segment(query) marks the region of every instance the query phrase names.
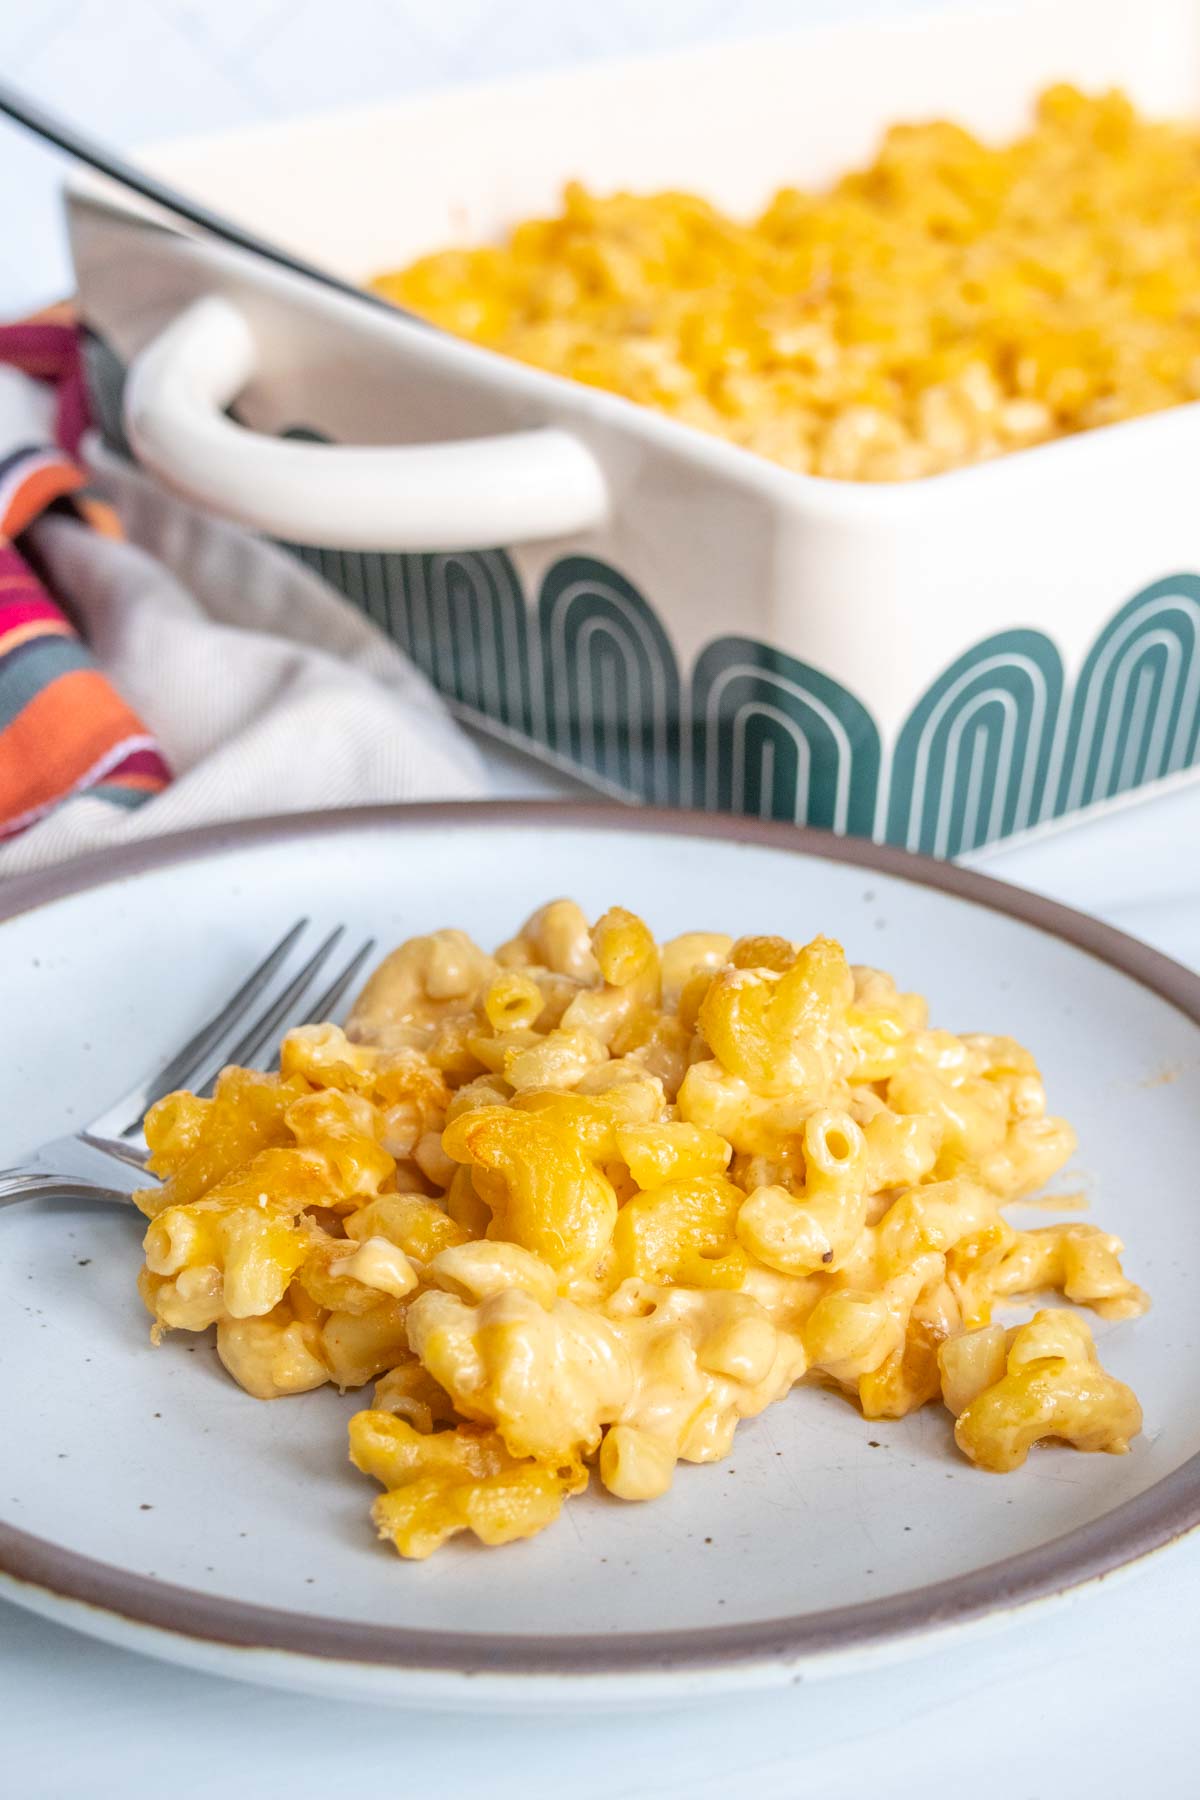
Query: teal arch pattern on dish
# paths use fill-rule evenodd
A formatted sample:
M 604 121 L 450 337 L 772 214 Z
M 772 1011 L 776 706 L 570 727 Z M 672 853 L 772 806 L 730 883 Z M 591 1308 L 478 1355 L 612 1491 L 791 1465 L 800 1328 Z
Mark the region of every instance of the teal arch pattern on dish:
M 692 778 L 694 803 L 712 810 L 736 810 L 764 817 L 822 826 L 844 834 L 871 835 L 881 764 L 881 743 L 875 722 L 863 704 L 831 678 L 786 653 L 744 637 L 728 635 L 709 644 L 697 660 L 692 681 Z
M 681 732 L 683 708 L 679 673 L 671 643 L 658 618 L 635 587 L 616 570 L 595 558 L 575 555 L 556 561 L 543 577 L 538 603 L 546 742 L 558 754 L 622 790 L 658 804 L 675 804 L 681 797 Z
M 1043 633 L 1023 628 L 995 634 L 958 657 L 931 685 L 903 724 L 893 755 L 886 835 L 888 841 L 945 859 L 1028 827 L 1042 817 L 1063 693 L 1063 668 L 1057 648 Z
M 1082 667 L 1071 709 L 1066 748 L 1055 812 L 1072 812 L 1193 766 L 1200 758 L 1200 577 L 1181 573 L 1150 585 L 1121 608 L 1098 636 Z
M 507 552 L 496 550 L 415 555 L 386 558 L 390 608 L 404 607 L 403 637 L 417 663 L 439 689 L 464 706 L 527 736 L 533 729 L 532 685 L 536 671 L 531 659 L 529 622 L 520 578 Z
M 502 549 L 405 555 L 349 552 L 289 545 L 289 549 L 341 592 L 393 639 L 441 692 L 466 709 L 526 737 L 536 735 L 533 697 L 537 671 L 526 605 L 519 577 L 509 555 Z

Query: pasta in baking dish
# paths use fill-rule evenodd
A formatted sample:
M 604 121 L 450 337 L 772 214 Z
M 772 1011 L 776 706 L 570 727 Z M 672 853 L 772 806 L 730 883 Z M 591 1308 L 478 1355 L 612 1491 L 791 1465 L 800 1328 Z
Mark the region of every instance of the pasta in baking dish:
M 575 903 L 548 903 L 491 956 L 455 929 L 406 942 L 375 970 L 345 1026 L 307 1025 L 284 1039 L 277 1073 L 226 1068 L 210 1100 L 174 1093 L 152 1109 L 146 1131 L 160 1185 L 137 1196 L 149 1220 L 140 1290 L 161 1335 L 214 1327 L 221 1361 L 249 1394 L 268 1400 L 333 1383 L 345 1390 L 376 1383 L 371 1405 L 350 1420 L 350 1457 L 383 1485 L 373 1519 L 403 1556 L 424 1557 L 462 1529 L 491 1545 L 535 1534 L 595 1475 L 618 1498 L 648 1501 L 669 1489 L 677 1463 L 720 1460 L 739 1426 L 802 1382 L 828 1384 L 851 1396 L 866 1418 L 898 1417 L 938 1399 L 950 1410 L 957 1448 L 984 1470 L 1014 1470 L 1041 1439 L 1121 1453 L 1142 1424 L 1135 1395 L 1101 1367 L 1081 1307 L 1113 1320 L 1140 1314 L 1147 1298 L 1123 1273 L 1119 1239 L 1078 1219 L 1020 1231 L 1003 1208 L 1041 1186 L 1073 1151 L 1071 1127 L 1049 1115 L 1033 1057 L 1010 1038 L 930 1029 L 923 1001 L 873 969 L 850 966 L 837 942 L 693 932 L 658 944 L 642 920 L 616 906 L 591 926 Z M 1050 1289 L 1067 1301 L 1006 1328 L 993 1308 Z
M 1032 129 L 1008 144 L 986 144 L 949 121 L 894 126 L 872 162 L 819 193 L 783 187 L 755 220 L 735 220 L 698 195 L 683 192 L 594 194 L 572 182 L 557 218 L 524 220 L 499 245 L 441 250 L 375 280 L 376 291 L 452 332 L 522 361 L 619 394 L 803 473 L 868 483 L 923 477 L 1200 397 L 1200 129 L 1141 118 L 1121 92 L 1088 95 L 1062 84 L 1041 94 Z

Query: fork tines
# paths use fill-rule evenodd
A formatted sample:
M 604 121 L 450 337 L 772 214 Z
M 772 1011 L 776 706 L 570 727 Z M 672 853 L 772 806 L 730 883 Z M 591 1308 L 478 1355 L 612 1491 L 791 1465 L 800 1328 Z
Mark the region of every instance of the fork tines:
M 288 929 L 232 994 L 158 1073 L 138 1085 L 88 1127 L 88 1141 L 129 1140 L 140 1135 L 146 1111 L 156 1100 L 184 1085 L 203 1096 L 210 1093 L 220 1069 L 228 1063 L 256 1066 L 256 1059 L 267 1046 L 275 1046 L 288 1029 L 329 1018 L 374 949 L 374 939 L 366 939 L 345 961 L 334 956 L 346 930 L 339 923 L 276 993 L 270 992 L 311 921 L 302 917 Z M 305 1000 L 319 978 L 332 970 L 334 974 L 306 1007 Z M 269 994 L 265 1006 L 246 1024 L 257 1000 Z M 240 1025 L 242 1034 L 230 1045 L 229 1040 Z

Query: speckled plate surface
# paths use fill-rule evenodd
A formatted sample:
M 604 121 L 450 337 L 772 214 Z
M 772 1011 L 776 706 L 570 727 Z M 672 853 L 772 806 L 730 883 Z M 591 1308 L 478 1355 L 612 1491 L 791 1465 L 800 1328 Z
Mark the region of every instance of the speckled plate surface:
M 1143 1398 L 1147 1430 L 1125 1459 L 1044 1450 L 1011 1478 L 985 1476 L 957 1456 L 942 1411 L 867 1425 L 839 1399 L 804 1388 L 741 1429 L 725 1464 L 683 1469 L 663 1501 L 632 1507 L 592 1492 L 535 1541 L 488 1553 L 459 1540 L 424 1565 L 405 1565 L 376 1542 L 366 1514 L 374 1488 L 346 1462 L 344 1424 L 359 1400 L 324 1391 L 264 1407 L 231 1386 L 207 1341 L 177 1337 L 153 1352 L 134 1284 L 140 1231 L 134 1215 L 55 1204 L 0 1213 L 0 1304 L 5 1322 L 0 1405 L 0 1593 L 112 1641 L 221 1673 L 402 1703 L 472 1707 L 627 1705 L 833 1673 L 1078 1592 L 1103 1629 L 1098 1577 L 1132 1566 L 1200 1521 L 1200 1338 L 1195 1329 L 1194 1272 L 1200 1257 L 1200 981 L 1098 923 L 978 876 L 784 827 L 603 808 L 514 806 L 368 810 L 199 833 L 0 890 L 0 945 L 6 1049 L 0 1104 L 0 1165 L 88 1117 L 172 1048 L 297 912 L 371 931 L 383 944 L 450 922 L 493 944 L 547 894 L 571 892 L 593 913 L 618 900 L 642 912 L 661 936 L 694 927 L 838 934 L 853 960 L 879 963 L 928 995 L 939 1023 L 1011 1033 L 1036 1049 L 1055 1108 L 1078 1126 L 1081 1154 L 1055 1185 L 1089 1192 L 1095 1218 L 1127 1239 L 1129 1271 L 1153 1292 L 1156 1308 L 1144 1320 L 1099 1329 L 1105 1361 Z

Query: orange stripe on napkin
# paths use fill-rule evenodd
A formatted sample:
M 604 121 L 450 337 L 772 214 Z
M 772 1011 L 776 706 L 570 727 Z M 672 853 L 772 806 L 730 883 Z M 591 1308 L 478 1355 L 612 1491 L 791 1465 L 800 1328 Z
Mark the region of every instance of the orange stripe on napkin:
M 6 537 L 14 538 L 20 535 L 53 501 L 78 492 L 85 486 L 85 478 L 82 472 L 64 460 L 57 460 L 42 467 L 33 469 L 24 476 L 1 524 Z
M 145 727 L 97 669 L 76 669 L 62 674 L 29 701 L 0 734 L 0 820 L 17 813 L 33 813 L 75 791 L 115 745 L 129 739 L 145 740 Z

